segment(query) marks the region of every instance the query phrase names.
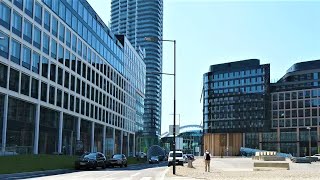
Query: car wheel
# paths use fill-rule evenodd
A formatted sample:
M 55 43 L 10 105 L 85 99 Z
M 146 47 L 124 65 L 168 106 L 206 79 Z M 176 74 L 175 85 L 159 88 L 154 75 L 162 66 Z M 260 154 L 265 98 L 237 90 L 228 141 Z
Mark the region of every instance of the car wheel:
M 106 169 L 106 164 L 104 163 L 103 162 L 102 169 Z
M 81 168 L 77 166 L 76 165 L 75 170 L 79 170 Z
M 123 168 L 124 166 L 125 165 L 121 164 L 120 167 Z
M 96 162 L 93 166 L 94 171 L 96 168 L 97 170 L 97 164 Z
M 125 166 L 126 167 L 129 165 L 126 163 Z

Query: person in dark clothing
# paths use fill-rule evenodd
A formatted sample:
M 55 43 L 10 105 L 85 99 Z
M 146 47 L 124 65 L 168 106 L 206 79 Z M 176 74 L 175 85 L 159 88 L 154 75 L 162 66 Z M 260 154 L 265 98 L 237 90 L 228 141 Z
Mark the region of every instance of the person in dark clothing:
M 205 168 L 205 172 L 210 172 L 210 166 L 211 156 L 208 150 L 206 150 L 206 152 L 204 154 Z

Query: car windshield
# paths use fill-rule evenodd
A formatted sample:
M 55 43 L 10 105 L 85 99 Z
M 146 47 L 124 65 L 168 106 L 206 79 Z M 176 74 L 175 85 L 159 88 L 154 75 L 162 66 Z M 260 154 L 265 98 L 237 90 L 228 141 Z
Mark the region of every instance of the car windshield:
M 182 153 L 176 153 L 176 157 L 182 157 L 183 156 Z M 170 153 L 170 157 L 173 157 L 173 153 Z
M 122 157 L 122 155 L 120 154 L 116 154 L 112 156 L 112 158 L 119 159 L 123 158 Z
M 81 157 L 81 158 L 86 159 L 95 159 L 96 158 L 96 154 L 95 153 L 91 153 L 89 154 L 83 154 Z
M 156 156 L 152 156 L 151 159 L 158 159 L 158 157 Z

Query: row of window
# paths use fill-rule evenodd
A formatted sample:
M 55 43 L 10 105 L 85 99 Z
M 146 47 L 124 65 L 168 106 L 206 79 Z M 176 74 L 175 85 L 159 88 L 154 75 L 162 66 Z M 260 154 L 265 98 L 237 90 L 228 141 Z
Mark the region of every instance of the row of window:
M 319 126 L 320 124 L 320 120 L 317 119 L 319 118 L 304 118 L 306 119 L 301 118 L 299 119 L 291 119 L 273 120 L 272 122 L 272 126 L 273 128 L 280 127 L 290 127 L 288 128 L 295 127 L 300 127 L 315 126 Z
M 260 76 L 256 77 L 248 78 L 244 79 L 240 79 L 225 81 L 214 82 L 208 83 L 209 88 L 213 89 L 214 88 L 223 88 L 236 86 L 240 86 L 251 85 L 260 84 L 264 83 L 264 78 L 263 76 Z
M 301 100 L 297 100 L 299 101 L 293 100 L 294 101 L 277 102 L 273 102 L 272 105 L 272 109 L 275 110 L 291 109 L 302 108 L 318 107 L 320 104 L 320 98 L 313 98 L 315 99 Z
M 259 68 L 257 69 L 246 70 L 231 72 L 227 73 L 229 72 L 224 73 L 214 74 L 211 76 L 209 76 L 209 80 L 221 80 L 237 78 L 241 78 L 251 76 L 263 75 L 265 70 L 263 69 L 265 68 Z
M 277 111 L 272 111 L 272 118 L 275 119 L 293 118 L 300 117 L 319 117 L 318 108 L 314 108 L 312 109 L 295 110 Z
M 263 120 L 257 120 L 253 121 L 228 121 L 212 122 L 208 122 L 205 129 L 224 129 L 241 128 L 259 128 L 264 126 Z
M 108 118 L 108 111 L 103 108 L 94 105 L 80 98 L 69 93 L 46 83 L 47 82 L 41 82 L 37 79 L 33 78 L 30 79 L 29 75 L 21 73 L 21 78 L 19 71 L 11 68 L 9 75 L 9 85 L 8 89 L 22 94 L 36 99 L 40 96 L 40 100 L 48 103 L 86 116 L 97 119 L 102 120 L 106 117 Z M 91 93 L 85 93 L 90 95 L 94 98 L 95 102 L 100 104 L 109 109 L 122 115 L 127 115 L 131 119 L 133 119 L 134 113 L 130 113 L 125 107 L 125 106 L 119 103 L 112 98 L 103 94 L 98 92 L 97 90 L 92 89 Z M 0 87 L 7 88 L 8 67 L 4 65 L 0 64 Z M 111 117 L 112 116 L 119 119 L 124 119 L 119 116 L 109 113 Z M 39 93 L 39 87 L 41 84 L 40 91 Z M 64 97 L 62 103 L 62 96 Z
M 320 89 L 314 89 L 310 90 L 306 90 L 294 92 L 276 93 L 272 94 L 272 101 L 276 101 L 291 100 L 297 99 L 310 98 L 320 97 Z

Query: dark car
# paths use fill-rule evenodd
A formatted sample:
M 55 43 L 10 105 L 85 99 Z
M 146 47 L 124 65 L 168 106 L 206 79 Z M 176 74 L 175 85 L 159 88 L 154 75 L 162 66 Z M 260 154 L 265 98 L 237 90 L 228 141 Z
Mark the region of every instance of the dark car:
M 107 160 L 103 153 L 97 152 L 93 152 L 95 153 L 86 153 L 79 157 L 80 158 L 75 161 L 75 169 L 85 168 L 88 169 L 92 168 L 93 169 L 97 169 L 95 168 L 100 167 L 104 169 L 106 168 Z
M 151 156 L 149 160 L 149 164 L 157 163 L 158 165 L 159 161 L 159 157 L 157 156 Z
M 127 167 L 127 159 L 125 155 L 123 154 L 114 154 L 116 155 L 112 155 L 111 159 L 109 159 L 109 163 L 111 167 L 118 166 L 123 167 L 123 166 Z

